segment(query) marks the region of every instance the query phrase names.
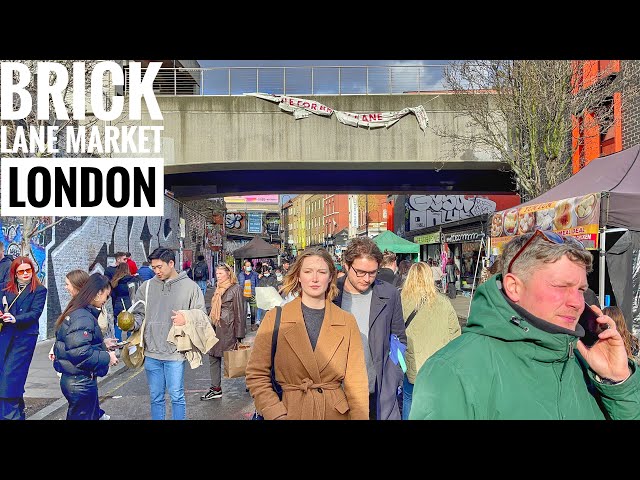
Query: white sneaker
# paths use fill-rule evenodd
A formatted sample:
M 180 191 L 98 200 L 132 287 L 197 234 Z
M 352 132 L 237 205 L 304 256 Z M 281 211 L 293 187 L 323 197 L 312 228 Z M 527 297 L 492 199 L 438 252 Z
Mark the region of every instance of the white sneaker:
M 111 416 L 105 413 L 103 413 L 103 415 L 98 419 L 101 420 L 110 420 Z

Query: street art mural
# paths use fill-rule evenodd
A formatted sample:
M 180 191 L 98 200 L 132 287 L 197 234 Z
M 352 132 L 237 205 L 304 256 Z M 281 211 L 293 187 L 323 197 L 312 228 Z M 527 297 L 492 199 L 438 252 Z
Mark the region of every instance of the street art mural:
M 246 232 L 246 214 L 238 212 L 230 212 L 225 214 L 225 221 L 224 225 L 226 230 L 229 231 L 226 233 L 242 233 Z
M 133 260 L 140 265 L 156 247 L 161 246 L 176 249 L 176 261 L 181 248 L 202 252 L 206 221 L 205 217 L 193 211 L 189 211 L 174 199 L 165 196 L 163 217 L 66 217 L 60 223 L 31 238 L 31 255 L 36 265 L 38 277 L 48 289 L 47 301 L 40 323 L 39 341 L 54 336 L 53 324 L 71 298 L 63 285 L 66 273 L 74 269 L 103 273 L 107 265 L 108 258 L 118 251 L 131 252 Z M 16 256 L 20 253 L 20 243 L 22 239 L 22 217 L 0 217 L 0 240 L 4 242 L 6 254 Z M 179 235 L 180 216 L 185 217 L 188 235 L 183 240 Z M 52 222 L 50 218 L 44 216 L 38 223 L 40 229 Z
M 5 244 L 5 255 L 15 258 L 21 255 L 21 243 L 23 238 L 22 223 L 23 219 L 20 217 L 0 217 L 0 240 Z M 52 234 L 51 229 L 47 229 L 32 237 L 30 243 L 30 251 L 25 254 L 34 262 L 36 269 L 36 274 L 40 281 L 44 282 L 46 278 L 46 246 L 50 239 Z M 36 227 L 36 231 L 42 230 L 51 224 L 51 217 L 42 217 L 37 219 Z
M 240 248 L 245 245 L 250 241 L 246 239 L 240 240 L 226 239 L 224 243 L 225 254 L 233 259 L 233 253 L 236 249 Z
M 491 195 L 485 196 L 463 195 L 410 195 L 405 205 L 405 230 L 410 231 L 425 228 L 493 212 L 519 204 L 521 198 L 517 195 Z

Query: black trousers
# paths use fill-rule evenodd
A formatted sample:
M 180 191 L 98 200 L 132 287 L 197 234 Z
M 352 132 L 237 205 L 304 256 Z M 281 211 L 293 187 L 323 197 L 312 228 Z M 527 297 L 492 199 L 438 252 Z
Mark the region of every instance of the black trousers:
M 253 326 L 256 322 L 256 318 L 257 308 L 254 303 L 252 307 L 251 303 L 251 299 L 255 297 L 248 298 L 250 297 L 243 297 L 243 299 L 245 307 L 245 318 L 246 316 L 246 310 L 248 305 L 249 307 L 250 315 L 251 319 L 250 322 Z
M 66 420 L 99 420 L 100 414 L 97 380 L 96 376 L 84 375 L 71 375 L 63 373 L 60 382 L 61 389 L 63 394 L 67 400 L 69 405 Z
M 375 392 L 369 394 L 369 419 L 372 420 L 376 420 L 377 418 L 377 407 L 376 396 Z

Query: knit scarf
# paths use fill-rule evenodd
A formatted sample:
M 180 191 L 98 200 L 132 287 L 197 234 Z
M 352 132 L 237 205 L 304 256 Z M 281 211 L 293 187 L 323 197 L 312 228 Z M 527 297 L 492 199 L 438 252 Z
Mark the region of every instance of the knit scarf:
M 230 280 L 225 280 L 225 281 L 217 283 L 217 286 L 211 301 L 210 319 L 211 319 L 213 325 L 215 326 L 219 325 L 220 321 L 221 311 L 221 298 L 229 287 L 233 285 Z

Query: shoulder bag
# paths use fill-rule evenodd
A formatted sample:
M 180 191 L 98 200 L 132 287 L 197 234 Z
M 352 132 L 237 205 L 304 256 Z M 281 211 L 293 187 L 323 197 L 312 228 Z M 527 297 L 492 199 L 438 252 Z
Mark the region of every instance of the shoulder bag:
M 403 372 L 406 373 L 407 368 L 405 358 L 404 358 L 407 346 L 401 343 L 401 342 L 396 334 L 390 334 L 390 348 L 389 355 L 392 361 L 395 365 L 399 365 Z M 416 307 L 412 313 L 410 314 L 405 323 L 405 330 L 406 330 L 417 313 L 419 307 Z
M 128 338 L 129 342 L 123 349 L 121 356 L 122 360 L 129 368 L 134 369 L 143 365 L 145 359 L 144 352 L 143 339 L 142 335 L 147 316 L 147 309 L 149 285 L 151 280 L 148 280 L 145 291 L 145 301 L 140 300 L 132 305 L 128 310 L 128 311 L 132 312 L 136 305 L 140 302 L 144 304 L 145 313 L 143 321 L 139 329 L 132 333 Z
M 417 313 L 418 312 L 418 308 L 417 306 L 411 314 L 410 314 L 405 323 L 405 329 L 408 328 L 409 325 Z

